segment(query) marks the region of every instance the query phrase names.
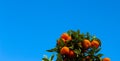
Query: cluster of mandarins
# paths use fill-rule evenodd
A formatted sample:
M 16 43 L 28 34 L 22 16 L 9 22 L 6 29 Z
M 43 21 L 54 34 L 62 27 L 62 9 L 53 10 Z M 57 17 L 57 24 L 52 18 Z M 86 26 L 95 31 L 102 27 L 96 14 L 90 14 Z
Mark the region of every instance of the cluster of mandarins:
M 57 57 L 56 61 L 110 61 L 110 58 L 102 58 L 100 57 L 104 54 L 99 54 L 98 52 L 100 51 L 101 47 L 101 41 L 97 38 L 94 36 L 92 36 L 88 33 L 84 34 L 82 33 L 81 35 L 79 30 L 77 31 L 73 31 L 71 30 L 66 33 L 63 33 L 59 39 L 57 40 L 56 47 L 50 50 L 47 51 L 52 52 L 57 52 Z

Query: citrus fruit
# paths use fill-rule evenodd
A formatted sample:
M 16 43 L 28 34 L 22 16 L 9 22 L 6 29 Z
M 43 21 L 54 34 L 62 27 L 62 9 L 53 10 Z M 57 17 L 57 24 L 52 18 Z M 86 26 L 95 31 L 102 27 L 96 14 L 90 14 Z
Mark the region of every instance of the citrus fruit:
M 69 50 L 70 51 L 68 47 L 65 46 L 61 48 L 60 53 L 63 54 L 69 54 Z

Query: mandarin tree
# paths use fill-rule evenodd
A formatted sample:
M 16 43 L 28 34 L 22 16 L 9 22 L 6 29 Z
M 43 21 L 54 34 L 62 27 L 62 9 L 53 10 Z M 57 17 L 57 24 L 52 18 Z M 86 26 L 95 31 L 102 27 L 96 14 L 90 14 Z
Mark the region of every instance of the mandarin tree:
M 60 36 L 61 37 L 57 39 L 56 44 L 56 46 L 52 49 L 46 51 L 51 52 L 56 52 L 56 54 L 57 58 L 53 60 L 58 61 L 110 61 L 110 58 L 100 58 L 104 55 L 99 53 L 99 52 L 101 49 L 101 40 L 96 37 L 91 35 L 87 32 L 88 33 L 80 33 L 79 29 L 78 31 L 69 30 L 68 32 L 64 33 Z M 49 59 L 45 57 L 41 60 L 46 61 L 52 61 L 54 56 L 53 54 L 51 57 L 51 59 L 50 57 Z

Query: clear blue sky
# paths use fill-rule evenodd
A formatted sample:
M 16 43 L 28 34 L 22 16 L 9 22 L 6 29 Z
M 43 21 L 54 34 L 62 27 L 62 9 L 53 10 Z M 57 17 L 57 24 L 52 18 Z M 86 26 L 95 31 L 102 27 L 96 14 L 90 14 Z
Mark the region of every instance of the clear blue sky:
M 56 41 L 57 37 L 58 39 L 62 33 L 65 32 L 70 29 L 75 30 L 80 29 L 82 33 L 83 32 L 90 32 L 93 36 L 94 34 L 103 41 L 101 53 L 105 54 L 104 55 L 103 57 L 110 57 L 111 59 L 111 61 L 119 61 L 120 55 L 119 57 L 120 45 L 120 1 L 118 0 L 0 0 L 0 61 L 41 61 L 41 59 L 43 56 L 45 54 L 49 56 L 52 54 L 45 51 L 45 50 L 49 49 L 55 46 Z

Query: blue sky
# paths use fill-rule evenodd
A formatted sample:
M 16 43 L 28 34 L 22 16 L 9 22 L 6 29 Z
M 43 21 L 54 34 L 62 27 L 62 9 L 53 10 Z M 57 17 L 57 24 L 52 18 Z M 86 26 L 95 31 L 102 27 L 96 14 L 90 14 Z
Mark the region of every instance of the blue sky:
M 101 53 L 105 54 L 104 55 L 103 57 L 110 57 L 111 59 L 111 61 L 118 61 L 120 57 L 119 56 L 119 51 L 120 51 L 119 47 L 120 39 L 119 41 L 120 33 L 120 7 L 119 0 L 0 0 L 0 61 L 41 61 L 41 59 L 43 56 L 45 54 L 49 56 L 52 54 L 45 51 L 45 50 L 49 49 L 55 46 L 55 45 L 57 38 L 59 38 L 62 33 L 72 29 L 73 30 L 75 30 L 80 29 L 82 33 L 89 32 L 93 35 L 95 35 L 102 40 L 102 48 Z

